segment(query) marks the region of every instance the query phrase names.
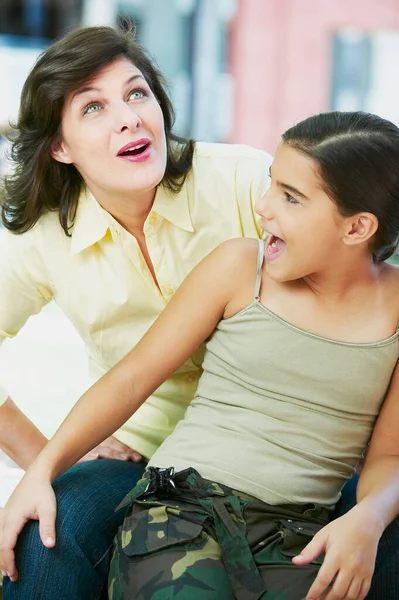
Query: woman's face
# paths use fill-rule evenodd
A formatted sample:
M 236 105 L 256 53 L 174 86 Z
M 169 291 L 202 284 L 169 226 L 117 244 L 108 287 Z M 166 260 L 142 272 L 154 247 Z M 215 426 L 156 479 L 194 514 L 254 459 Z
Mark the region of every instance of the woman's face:
M 166 166 L 167 154 L 163 115 L 159 104 L 139 69 L 126 58 L 120 58 L 103 69 L 89 82 L 69 95 L 66 101 L 62 118 L 62 139 L 52 150 L 53 158 L 61 162 L 74 165 L 82 176 L 90 190 L 99 201 L 123 195 L 137 197 L 155 194 L 155 188 L 164 176 Z

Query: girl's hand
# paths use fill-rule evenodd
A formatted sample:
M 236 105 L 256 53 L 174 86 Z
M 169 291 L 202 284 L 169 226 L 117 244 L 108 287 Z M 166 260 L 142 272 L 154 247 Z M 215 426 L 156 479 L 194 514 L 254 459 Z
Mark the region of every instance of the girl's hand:
M 19 534 L 28 520 L 39 520 L 39 531 L 42 542 L 48 548 L 52 548 L 55 544 L 56 499 L 49 479 L 39 476 L 32 471 L 24 476 L 12 494 L 5 507 L 0 513 L 0 566 L 3 576 L 9 576 L 12 581 L 17 581 L 18 573 L 16 568 L 14 548 Z
M 345 515 L 331 522 L 316 534 L 313 539 L 293 561 L 297 565 L 305 565 L 311 562 L 324 553 L 326 556 L 317 576 L 307 595 L 305 600 L 317 600 L 321 597 L 325 600 L 364 600 L 369 590 L 374 569 L 379 539 L 382 534 L 380 523 L 376 521 L 370 513 L 366 514 L 358 504 Z

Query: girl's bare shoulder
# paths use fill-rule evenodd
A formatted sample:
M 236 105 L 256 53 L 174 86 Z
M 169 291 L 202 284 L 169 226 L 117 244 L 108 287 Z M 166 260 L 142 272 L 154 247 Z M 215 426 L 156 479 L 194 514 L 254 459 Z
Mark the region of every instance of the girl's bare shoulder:
M 224 276 L 229 276 L 229 300 L 224 314 L 224 318 L 229 318 L 251 303 L 254 293 L 258 261 L 259 243 L 258 239 L 248 238 L 238 238 L 225 241 L 219 248 L 221 264 L 225 265 L 226 270 Z
M 256 270 L 258 251 L 259 253 L 259 240 L 252 238 L 233 238 L 224 242 L 214 251 L 218 256 L 218 260 L 222 261 L 224 265 L 231 267 L 229 268 L 244 269 L 254 267 Z
M 397 311 L 399 321 L 399 265 L 384 263 L 381 267 L 381 277 L 383 284 L 385 290 L 387 294 L 387 299 Z
M 394 264 L 385 262 L 381 266 L 381 275 L 384 282 L 388 285 L 399 286 L 399 265 Z

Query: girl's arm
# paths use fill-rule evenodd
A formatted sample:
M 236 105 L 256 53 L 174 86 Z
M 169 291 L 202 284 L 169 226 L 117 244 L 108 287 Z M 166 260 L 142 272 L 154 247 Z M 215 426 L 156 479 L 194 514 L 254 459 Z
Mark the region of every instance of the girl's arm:
M 16 581 L 18 575 L 15 566 L 13 549 L 20 531 L 29 519 L 40 520 L 40 538 L 47 547 L 54 547 L 56 504 L 50 482 L 82 457 L 88 451 L 110 435 L 124 423 L 154 391 L 188 359 L 202 342 L 211 334 L 237 290 L 241 288 L 245 279 L 255 284 L 257 241 L 239 239 L 225 242 L 209 255 L 191 272 L 168 305 L 147 333 L 132 351 L 85 393 L 77 402 L 59 429 L 26 473 L 0 514 L 0 568 Z
M 138 344 L 116 365 L 85 393 L 74 406 L 66 419 L 34 465 L 35 469 L 47 474 L 50 479 L 54 479 L 78 460 L 87 452 L 119 428 L 163 382 L 175 372 L 195 351 L 198 347 L 212 332 L 223 315 L 226 307 L 239 284 L 239 275 L 245 267 L 245 246 L 251 257 L 251 271 L 255 282 L 257 242 L 239 239 L 225 242 L 209 255 L 190 273 L 162 313 Z
M 398 434 L 399 428 L 399 364 L 398 362 L 393 375 L 388 393 L 374 428 L 369 448 L 367 452 L 364 466 L 362 470 L 357 489 L 357 506 L 370 515 L 370 519 L 376 522 L 382 533 L 387 526 L 399 513 L 399 438 Z
M 357 505 L 343 516 L 333 521 L 321 530 L 294 561 L 298 565 L 307 564 L 324 552 L 326 557 L 317 577 L 305 600 L 317 600 L 330 584 L 332 589 L 325 596 L 326 600 L 338 598 L 354 598 L 362 600 L 369 590 L 374 569 L 379 539 L 387 526 L 399 512 L 399 362 L 395 369 L 387 395 L 375 425 L 357 488 Z

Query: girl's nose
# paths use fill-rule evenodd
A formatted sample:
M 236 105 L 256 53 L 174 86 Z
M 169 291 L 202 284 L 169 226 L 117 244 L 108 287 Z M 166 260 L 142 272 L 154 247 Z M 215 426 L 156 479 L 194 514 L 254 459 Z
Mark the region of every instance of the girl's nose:
M 261 199 L 259 199 L 255 205 L 255 212 L 263 218 L 268 219 L 272 219 L 274 215 L 272 205 L 270 194 L 269 190 Z

